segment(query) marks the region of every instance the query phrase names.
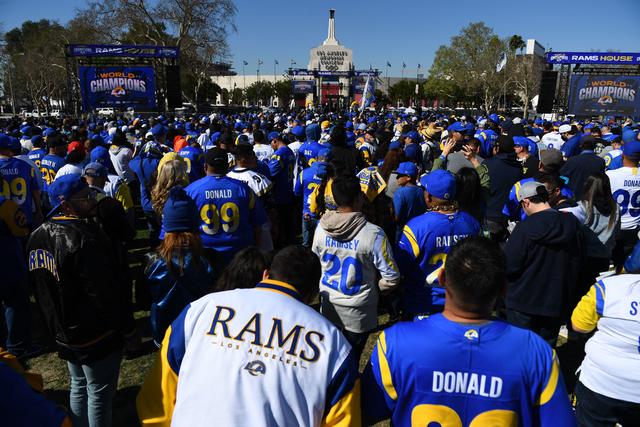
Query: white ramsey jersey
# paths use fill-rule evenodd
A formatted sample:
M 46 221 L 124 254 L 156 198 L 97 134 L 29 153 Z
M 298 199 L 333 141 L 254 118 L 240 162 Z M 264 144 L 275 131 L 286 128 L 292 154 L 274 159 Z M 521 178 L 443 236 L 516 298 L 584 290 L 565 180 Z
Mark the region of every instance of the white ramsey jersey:
M 266 161 L 268 162 L 274 152 L 273 148 L 268 144 L 255 144 L 253 147 L 254 152 L 256 156 L 259 161 Z
M 562 139 L 560 134 L 556 132 L 551 132 L 542 136 L 541 141 L 547 149 L 554 148 L 559 150 L 565 142 Z
M 586 355 L 581 367 L 580 381 L 591 390 L 609 397 L 635 403 L 640 403 L 640 345 L 640 274 L 623 274 L 602 279 L 597 282 L 583 299 L 575 311 L 584 310 L 588 303 L 589 310 L 595 310 L 598 316 L 597 331 L 587 343 L 585 349 Z
M 162 346 L 159 366 L 154 366 L 138 397 L 138 413 L 141 419 L 176 427 L 218 426 L 319 426 L 323 421 L 331 425 L 342 418 L 344 425 L 360 425 L 359 390 L 357 365 L 349 343 L 336 327 L 316 311 L 300 301 L 300 296 L 292 285 L 273 280 L 265 280 L 252 289 L 241 289 L 210 294 L 192 303 L 180 314 L 167 331 Z
M 610 179 L 611 189 L 614 199 L 620 208 L 621 222 L 621 230 L 631 230 L 637 228 L 640 224 L 640 175 L 637 168 L 623 167 L 615 170 L 608 170 L 606 173 Z
M 368 221 L 351 241 L 342 241 L 332 238 L 320 223 L 316 229 L 312 249 L 320 258 L 323 274 L 319 285 L 322 303 L 322 313 L 335 323 L 349 331 L 358 333 L 369 331 L 377 326 L 377 306 L 379 295 L 377 279 L 379 273 L 391 287 L 400 280 L 400 275 L 384 230 Z M 332 215 L 342 215 L 337 213 Z
M 272 189 L 273 183 L 267 178 L 261 174 L 248 169 L 236 167 L 226 174 L 228 177 L 245 182 L 254 192 L 259 198 Z

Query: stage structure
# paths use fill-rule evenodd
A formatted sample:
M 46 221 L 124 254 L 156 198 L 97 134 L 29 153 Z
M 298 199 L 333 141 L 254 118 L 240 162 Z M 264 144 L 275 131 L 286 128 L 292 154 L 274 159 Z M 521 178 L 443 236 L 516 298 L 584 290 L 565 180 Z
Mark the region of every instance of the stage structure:
M 80 111 L 88 113 L 100 108 L 112 108 L 115 112 L 131 109 L 137 112 L 154 112 L 171 110 L 182 106 L 182 99 L 180 82 L 179 51 L 178 47 L 137 45 L 73 45 L 67 45 L 66 54 L 67 74 L 71 90 L 69 94 L 69 105 L 74 105 L 77 115 Z
M 558 52 L 547 52 L 546 58 L 550 69 L 545 74 L 557 73 L 557 78 L 553 111 L 557 113 L 573 114 L 579 117 L 632 117 L 636 119 L 640 118 L 640 53 Z M 552 71 L 555 64 L 559 71 Z
M 305 107 L 309 102 L 318 105 L 328 105 L 340 108 L 348 106 L 352 101 L 360 101 L 364 88 L 367 76 L 378 77 L 380 73 L 378 69 L 362 70 L 356 70 L 353 63 L 353 55 L 352 50 L 340 44 L 335 35 L 335 10 L 330 9 L 329 16 L 327 39 L 321 45 L 310 50 L 310 59 L 307 68 L 289 68 L 288 74 L 291 78 L 293 96 L 296 106 Z

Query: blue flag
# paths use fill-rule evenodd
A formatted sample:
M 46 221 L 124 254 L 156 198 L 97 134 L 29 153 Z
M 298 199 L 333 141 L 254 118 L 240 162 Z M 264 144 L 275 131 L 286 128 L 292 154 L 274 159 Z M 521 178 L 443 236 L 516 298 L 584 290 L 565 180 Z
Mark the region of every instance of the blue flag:
M 366 108 L 370 106 L 375 100 L 374 91 L 374 85 L 371 81 L 371 75 L 369 74 L 366 81 L 365 86 L 362 97 L 360 109 L 361 112 Z

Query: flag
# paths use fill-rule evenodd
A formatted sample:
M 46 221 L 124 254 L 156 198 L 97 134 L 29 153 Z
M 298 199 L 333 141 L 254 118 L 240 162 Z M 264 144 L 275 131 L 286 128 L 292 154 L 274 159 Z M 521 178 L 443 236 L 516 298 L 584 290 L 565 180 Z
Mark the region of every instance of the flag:
M 371 74 L 368 74 L 363 93 L 361 102 L 360 111 L 361 112 L 366 108 L 370 106 L 373 101 L 375 101 L 373 82 L 371 82 Z
M 277 59 L 275 61 L 274 59 L 274 64 L 277 65 L 279 65 L 279 63 Z
M 498 73 L 506 66 L 507 62 L 507 54 L 504 52 L 503 52 L 499 61 L 496 66 L 496 72 L 498 72 Z
M 291 59 L 290 62 L 291 65 L 295 65 L 297 64 L 295 60 Z
M 246 65 L 244 66 L 248 65 L 248 62 L 246 60 L 243 60 L 243 65 Z
M 387 61 L 386 64 L 387 67 L 391 67 L 391 65 L 389 61 Z
M 406 68 L 406 65 L 403 61 L 402 66 L 402 68 Z
M 263 63 L 264 62 L 260 59 L 258 59 L 258 63 L 257 61 L 258 66 L 262 65 Z
M 418 64 L 418 67 L 416 68 L 420 69 L 422 67 L 421 64 Z

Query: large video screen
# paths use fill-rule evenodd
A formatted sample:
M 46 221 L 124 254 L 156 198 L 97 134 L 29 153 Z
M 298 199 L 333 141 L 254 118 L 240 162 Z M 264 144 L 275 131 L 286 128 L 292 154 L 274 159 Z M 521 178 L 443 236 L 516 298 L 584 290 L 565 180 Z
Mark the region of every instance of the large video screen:
M 131 107 L 139 111 L 147 111 L 152 110 L 156 107 L 155 88 L 155 75 L 153 67 L 146 67 L 142 66 L 134 67 L 111 66 L 107 67 L 89 66 L 80 66 L 79 71 L 82 98 L 84 111 L 91 111 L 97 108 L 108 107 L 120 109 Z
M 578 115 L 616 115 L 640 117 L 640 98 L 638 92 L 640 85 L 640 76 L 623 76 L 601 75 L 596 76 L 578 75 L 572 75 L 570 85 L 570 93 L 568 109 L 570 113 Z

